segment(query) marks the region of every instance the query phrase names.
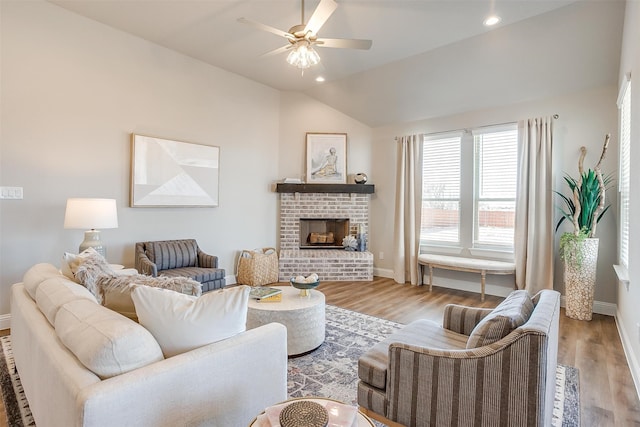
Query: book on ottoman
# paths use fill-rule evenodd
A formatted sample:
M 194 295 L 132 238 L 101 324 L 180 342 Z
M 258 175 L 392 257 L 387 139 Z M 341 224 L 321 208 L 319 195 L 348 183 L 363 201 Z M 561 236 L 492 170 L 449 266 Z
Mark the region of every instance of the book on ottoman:
M 277 288 L 269 287 L 253 287 L 250 292 L 250 298 L 260 301 L 263 301 L 267 299 L 274 298 L 273 300 L 275 301 L 275 297 L 279 297 L 279 300 L 281 300 L 281 296 L 282 290 Z

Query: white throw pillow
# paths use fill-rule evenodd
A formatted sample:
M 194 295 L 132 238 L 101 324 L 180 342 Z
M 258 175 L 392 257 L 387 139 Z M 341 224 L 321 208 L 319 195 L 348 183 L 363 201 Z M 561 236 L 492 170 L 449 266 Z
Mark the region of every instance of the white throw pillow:
M 75 261 L 78 255 L 67 252 L 63 252 L 63 258 L 61 264 L 60 270 L 64 276 L 78 283 L 80 282 L 76 280 L 71 268 L 71 266 Z
M 166 289 L 155 288 L 147 286 L 135 286 L 131 294 L 135 307 L 139 323 L 151 332 L 159 344 L 166 358 L 231 337 L 246 330 L 246 322 L 248 302 L 250 288 L 246 286 L 233 287 L 207 293 L 199 297 L 192 296 Z
M 158 344 L 149 331 L 131 320 L 117 313 L 86 299 L 78 299 L 67 303 L 62 306 L 55 317 L 55 331 L 61 341 L 78 359 L 85 367 L 103 379 L 119 375 L 148 365 L 163 359 L 162 352 Z

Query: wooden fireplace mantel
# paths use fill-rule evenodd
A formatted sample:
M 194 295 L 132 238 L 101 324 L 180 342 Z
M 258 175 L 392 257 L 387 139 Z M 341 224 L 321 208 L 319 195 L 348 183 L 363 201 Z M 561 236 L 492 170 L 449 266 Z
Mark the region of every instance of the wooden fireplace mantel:
M 375 191 L 375 184 L 302 184 L 280 183 L 276 183 L 276 192 L 281 193 L 341 193 L 364 194 L 373 194 Z

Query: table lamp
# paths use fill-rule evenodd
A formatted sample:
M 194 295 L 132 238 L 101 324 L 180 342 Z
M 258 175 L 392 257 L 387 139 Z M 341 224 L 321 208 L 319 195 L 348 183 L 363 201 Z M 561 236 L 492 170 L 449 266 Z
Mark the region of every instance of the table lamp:
M 92 247 L 106 259 L 106 248 L 101 241 L 99 229 L 114 228 L 118 227 L 116 203 L 116 199 L 82 198 L 71 198 L 67 200 L 64 224 L 64 229 L 85 229 L 84 240 L 79 247 L 79 253 L 90 247 Z

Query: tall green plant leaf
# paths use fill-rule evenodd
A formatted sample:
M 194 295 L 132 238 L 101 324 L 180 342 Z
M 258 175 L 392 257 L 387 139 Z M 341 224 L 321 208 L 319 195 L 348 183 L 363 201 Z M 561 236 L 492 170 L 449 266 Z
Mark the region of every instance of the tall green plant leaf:
M 576 179 L 567 174 L 563 177 L 569 188 L 571 195 L 567 197 L 561 193 L 556 191 L 555 193 L 560 196 L 564 204 L 564 209 L 560 209 L 562 215 L 556 226 L 556 233 L 565 220 L 572 222 L 576 211 L 576 207 L 573 198 L 573 192 L 577 190 L 578 199 L 581 207 L 581 211 L 578 217 L 579 232 L 583 233 L 588 233 L 591 228 L 594 214 L 600 203 L 600 190 L 596 172 L 590 169 L 582 173 L 582 181 L 580 185 Z M 605 186 L 608 187 L 612 180 L 612 176 L 608 175 L 602 178 Z M 595 220 L 598 222 L 602 219 L 604 213 L 608 211 L 610 204 L 602 211 Z

